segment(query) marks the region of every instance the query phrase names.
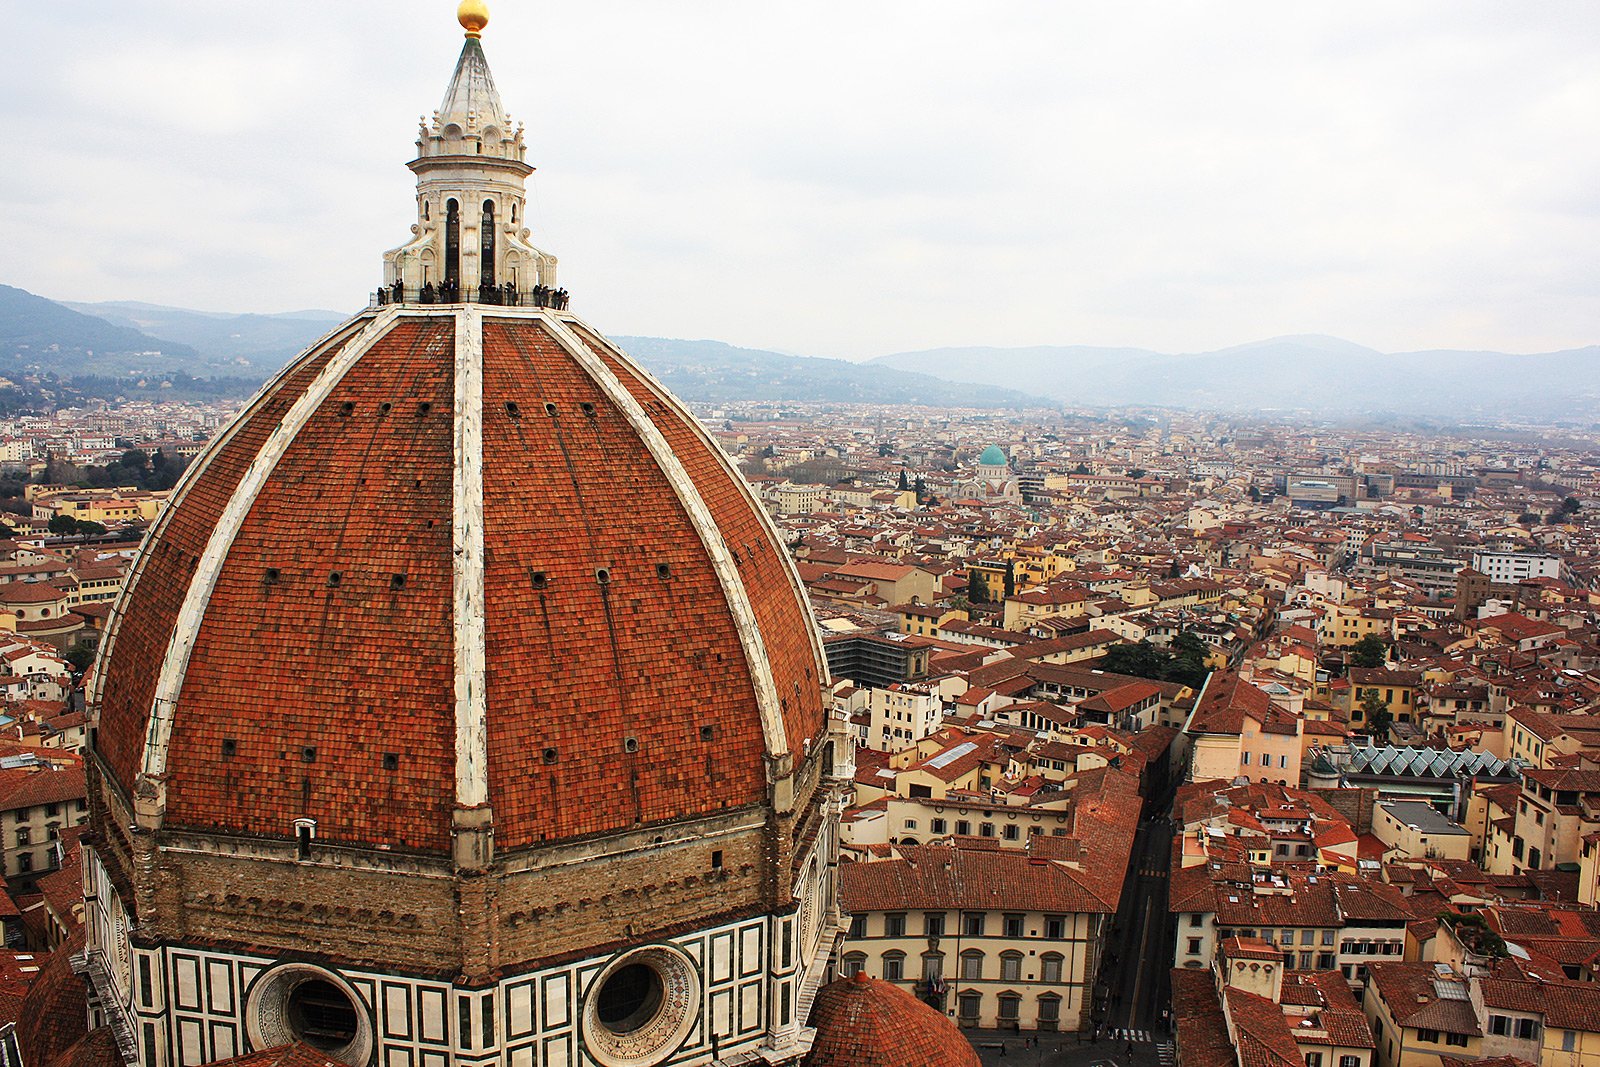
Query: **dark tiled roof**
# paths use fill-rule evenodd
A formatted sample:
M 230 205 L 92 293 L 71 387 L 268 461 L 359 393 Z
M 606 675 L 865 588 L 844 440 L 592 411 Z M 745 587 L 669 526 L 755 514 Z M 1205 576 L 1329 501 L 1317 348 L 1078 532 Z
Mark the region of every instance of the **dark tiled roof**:
M 215 1061 L 207 1067 L 346 1067 L 341 1061 L 328 1058 L 306 1044 L 298 1042 L 292 1045 L 285 1045 L 257 1051 L 227 1060 Z
M 1435 1029 L 1449 1033 L 1481 1037 L 1481 1029 L 1472 1004 L 1466 997 L 1467 986 L 1464 980 L 1441 979 L 1433 963 L 1375 962 L 1367 964 L 1370 985 L 1388 1006 L 1390 1014 L 1400 1026 Z M 1435 982 L 1448 981 L 1458 991 L 1456 996 L 1442 997 Z
M 1113 909 L 1087 888 L 1081 873 L 1060 863 L 1034 858 L 1020 850 L 979 850 L 940 845 L 902 847 L 901 858 L 841 865 L 841 899 L 847 912 L 914 909 L 1006 909 L 1018 911 L 1106 913 Z
M 1233 987 L 1226 987 L 1224 992 L 1241 1067 L 1303 1067 L 1303 1059 L 1279 1005 L 1267 998 Z
M 818 993 L 809 1023 L 817 1029 L 816 1041 L 801 1067 L 978 1067 L 980 1061 L 971 1045 L 949 1019 L 899 987 L 861 974 L 826 985 Z
M 1171 972 L 1172 990 L 1172 1009 L 1178 1047 L 1182 1049 L 1183 1062 L 1188 1067 L 1234 1067 L 1237 1062 L 1233 1044 L 1226 1027 L 1211 972 L 1207 970 L 1175 969 Z
M 83 943 L 81 935 L 57 948 L 45 961 L 26 994 L 16 1028 L 16 1036 L 25 1064 L 51 1067 L 58 1063 L 71 1064 L 63 1055 L 88 1036 L 87 1017 L 87 987 L 84 979 L 71 970 L 70 954 L 81 949 Z

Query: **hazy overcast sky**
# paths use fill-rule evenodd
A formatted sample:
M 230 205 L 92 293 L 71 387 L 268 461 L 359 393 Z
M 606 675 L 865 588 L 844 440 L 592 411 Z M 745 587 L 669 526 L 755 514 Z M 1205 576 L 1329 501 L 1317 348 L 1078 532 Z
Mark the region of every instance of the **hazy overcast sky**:
M 741 0 L 495 0 L 484 44 L 508 110 L 529 124 L 530 212 L 536 243 L 557 254 L 576 310 L 605 332 L 700 338 L 850 359 L 940 345 L 1123 344 L 1187 352 L 1301 331 L 1331 333 L 1387 350 L 1448 346 L 1538 351 L 1600 342 L 1600 4 L 1525 2 L 1159 3 L 1034 0 L 755 2 Z M 58 299 L 130 299 L 219 310 L 354 309 L 381 278 L 381 252 L 408 236 L 416 118 L 437 106 L 461 43 L 451 0 L 0 2 L 0 90 L 10 127 L 0 165 L 0 280 Z

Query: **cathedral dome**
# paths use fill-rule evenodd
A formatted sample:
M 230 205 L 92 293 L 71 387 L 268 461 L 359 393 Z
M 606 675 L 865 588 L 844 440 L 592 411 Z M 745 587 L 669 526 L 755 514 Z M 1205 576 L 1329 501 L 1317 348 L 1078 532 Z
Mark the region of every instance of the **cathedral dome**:
M 1001 467 L 1007 466 L 1008 462 L 1006 455 L 998 445 L 990 445 L 983 451 L 978 460 L 979 465 Z
M 492 808 L 494 848 L 512 850 L 763 802 L 772 762 L 798 762 L 824 731 L 823 662 L 800 586 L 781 543 L 728 459 L 685 409 L 621 352 L 566 311 L 462 306 L 454 309 L 386 307 L 356 317 L 289 365 L 204 452 L 149 539 L 99 666 L 97 752 L 128 796 L 155 795 L 164 828 L 292 837 L 311 822 L 317 841 L 441 853 L 450 850 L 455 810 Z
M 808 1044 L 799 1005 L 810 1003 L 843 931 L 836 884 L 839 808 L 854 767 L 848 735 L 826 709 L 827 666 L 802 584 L 776 529 L 728 457 L 682 403 L 574 313 L 526 219 L 526 135 L 503 108 L 479 38 L 488 12 L 475 0 L 460 6 L 466 37 L 442 105 L 417 135 L 415 219 L 407 242 L 384 255 L 382 286 L 369 305 L 288 364 L 197 457 L 149 534 L 109 620 L 91 678 L 85 968 L 124 1061 L 141 1067 L 217 1061 L 303 1042 L 340 1064 L 582 1062 L 608 1067 L 707 1066 L 739 1055 L 792 1064 Z
M 802 1067 L 901 1067 L 915 1063 L 919 1067 L 978 1067 L 979 1060 L 970 1043 L 950 1020 L 900 987 L 861 973 L 833 982 L 819 990 L 810 1021 L 816 1032 L 816 1040 Z

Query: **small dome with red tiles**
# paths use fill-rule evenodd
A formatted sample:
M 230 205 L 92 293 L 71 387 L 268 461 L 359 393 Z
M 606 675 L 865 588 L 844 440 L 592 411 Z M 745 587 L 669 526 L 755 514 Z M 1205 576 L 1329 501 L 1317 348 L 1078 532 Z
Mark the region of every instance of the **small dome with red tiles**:
M 817 994 L 809 1023 L 817 1030 L 812 1049 L 802 1067 L 904 1067 L 913 1063 L 921 1067 L 980 1067 L 976 1052 L 951 1020 L 896 985 L 860 973 L 824 986 Z

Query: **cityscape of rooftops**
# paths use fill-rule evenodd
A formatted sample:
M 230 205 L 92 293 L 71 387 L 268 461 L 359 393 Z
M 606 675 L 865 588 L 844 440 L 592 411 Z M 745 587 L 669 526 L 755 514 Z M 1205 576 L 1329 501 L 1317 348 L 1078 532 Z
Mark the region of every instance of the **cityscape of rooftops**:
M 1467 1067 L 1600 1067 L 1600 156 L 1600 13 L 1590 5 L 1001 5 L 753 6 L 402 0 L 368 12 L 291 0 L 269 5 L 15 5 L 0 13 L 0 85 L 24 120 L 0 177 L 9 246 L 0 313 L 0 1067 Z

